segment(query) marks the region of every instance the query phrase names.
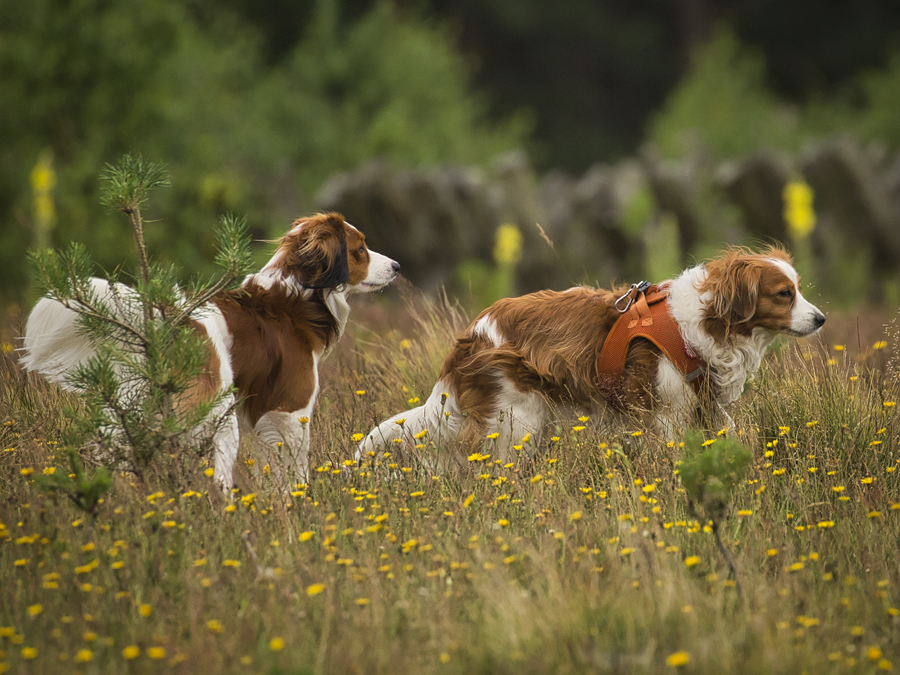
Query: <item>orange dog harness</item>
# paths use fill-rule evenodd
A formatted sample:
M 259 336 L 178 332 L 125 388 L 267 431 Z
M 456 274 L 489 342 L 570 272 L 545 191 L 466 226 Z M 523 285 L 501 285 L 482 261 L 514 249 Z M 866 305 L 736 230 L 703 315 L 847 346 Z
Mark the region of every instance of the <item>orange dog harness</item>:
M 622 378 L 628 349 L 635 338 L 644 338 L 655 344 L 683 375 L 685 381 L 691 384 L 698 394 L 701 383 L 700 377 L 705 371 L 705 364 L 687 347 L 676 322 L 668 309 L 669 291 L 665 285 L 652 285 L 645 281 L 633 285 L 628 293 L 619 298 L 615 307 L 622 313 L 604 342 L 598 362 L 598 373 L 605 382 L 617 382 Z

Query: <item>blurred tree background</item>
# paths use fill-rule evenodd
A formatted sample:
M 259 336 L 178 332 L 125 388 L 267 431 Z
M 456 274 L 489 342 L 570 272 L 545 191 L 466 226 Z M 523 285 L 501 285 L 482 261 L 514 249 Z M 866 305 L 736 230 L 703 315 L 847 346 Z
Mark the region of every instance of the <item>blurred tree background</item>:
M 491 271 L 496 226 L 512 222 L 524 235 L 522 262 L 529 270 L 495 293 L 576 281 L 668 273 L 727 241 L 792 236 L 779 211 L 783 185 L 808 181 L 830 215 L 810 240 L 793 237 L 799 255 L 833 264 L 860 200 L 871 235 L 852 255 L 859 270 L 900 260 L 898 203 L 900 128 L 900 4 L 886 0 L 697 0 L 630 2 L 623 0 L 393 0 L 34 0 L 0 3 L 0 298 L 20 301 L 28 288 L 24 250 L 78 240 L 109 270 L 129 256 L 129 235 L 98 203 L 97 175 L 127 151 L 167 162 L 174 186 L 158 197 L 147 236 L 152 252 L 196 272 L 210 270 L 213 224 L 223 211 L 246 213 L 256 238 L 277 237 L 296 216 L 323 206 L 341 208 L 369 233 L 372 246 L 401 260 L 413 281 L 427 287 L 476 281 Z M 896 269 L 882 273 L 876 298 L 894 300 Z M 533 222 L 538 220 L 557 245 L 556 260 L 538 238 Z M 774 186 L 777 204 L 750 197 L 759 183 Z M 860 189 L 830 204 L 831 188 L 850 182 Z M 453 236 L 455 252 L 427 235 Z M 876 175 L 877 195 L 866 186 L 868 175 Z M 819 271 L 817 279 L 827 291 L 829 274 Z

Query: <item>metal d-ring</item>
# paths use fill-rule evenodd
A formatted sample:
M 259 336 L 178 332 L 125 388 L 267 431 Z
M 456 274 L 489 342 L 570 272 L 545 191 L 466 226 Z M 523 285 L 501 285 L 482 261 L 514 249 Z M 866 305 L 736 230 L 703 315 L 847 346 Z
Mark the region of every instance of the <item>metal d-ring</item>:
M 638 295 L 645 292 L 651 285 L 651 283 L 647 281 L 640 281 L 642 282 L 632 284 L 628 292 L 616 300 L 614 307 L 621 313 L 626 313 Z M 620 303 L 624 300 L 628 301 L 624 308 L 620 308 Z

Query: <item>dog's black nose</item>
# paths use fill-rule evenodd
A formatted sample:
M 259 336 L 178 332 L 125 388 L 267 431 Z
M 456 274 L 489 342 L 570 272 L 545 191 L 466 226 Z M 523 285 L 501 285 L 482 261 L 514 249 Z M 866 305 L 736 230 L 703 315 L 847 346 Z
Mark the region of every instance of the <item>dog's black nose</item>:
M 392 261 L 391 265 L 392 269 L 395 273 L 399 271 L 401 267 L 399 263 L 395 261 Z M 824 322 L 824 317 L 823 320 Z
M 814 323 L 816 327 L 816 328 L 820 328 L 826 322 L 826 318 L 823 314 L 819 314 L 814 317 Z

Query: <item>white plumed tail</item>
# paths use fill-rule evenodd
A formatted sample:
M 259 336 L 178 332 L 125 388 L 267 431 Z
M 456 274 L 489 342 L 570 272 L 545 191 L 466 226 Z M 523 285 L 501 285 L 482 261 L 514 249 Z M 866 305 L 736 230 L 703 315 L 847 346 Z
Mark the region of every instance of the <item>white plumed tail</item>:
M 68 381 L 72 370 L 85 363 L 95 355 L 96 351 L 88 338 L 80 330 L 77 313 L 67 308 L 58 301 L 45 297 L 40 300 L 31 312 L 27 321 L 20 363 L 25 370 L 37 372 L 50 381 L 70 390 L 74 389 Z M 114 294 L 108 281 L 95 278 L 91 280 L 94 293 L 102 302 L 115 302 L 115 296 L 131 296 L 134 292 L 118 283 Z
M 47 379 L 69 390 L 74 389 L 68 382 L 70 372 L 78 366 L 86 362 L 96 353 L 88 338 L 80 333 L 76 313 L 68 309 L 58 302 L 49 298 L 43 298 L 37 304 L 28 318 L 20 363 L 26 370 L 38 372 Z

